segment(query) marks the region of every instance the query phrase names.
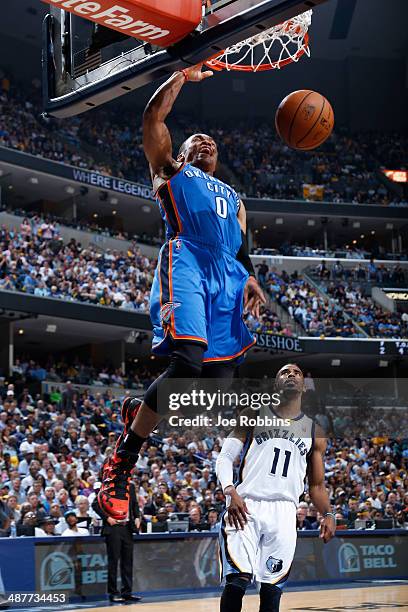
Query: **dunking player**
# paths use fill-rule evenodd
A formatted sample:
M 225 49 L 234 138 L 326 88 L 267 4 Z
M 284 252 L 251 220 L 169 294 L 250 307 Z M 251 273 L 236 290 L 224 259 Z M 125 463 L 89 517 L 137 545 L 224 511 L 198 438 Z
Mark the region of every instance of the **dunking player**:
M 326 543 L 333 537 L 335 530 L 335 519 L 331 509 L 324 481 L 324 465 L 323 461 L 326 445 L 322 430 L 315 431 L 313 421 L 301 412 L 301 400 L 304 389 L 303 373 L 296 364 L 286 364 L 278 373 L 275 380 L 276 390 L 280 393 L 281 402 L 276 414 L 267 406 L 258 411 L 246 410 L 242 414 L 253 418 L 258 415 L 261 422 L 251 429 L 238 422 L 238 426 L 224 442 L 216 467 L 217 474 L 228 500 L 227 509 L 221 522 L 220 541 L 222 568 L 225 585 L 220 604 L 220 612 L 241 612 L 243 597 L 247 587 L 254 578 L 260 584 L 260 612 L 278 612 L 281 595 L 281 590 L 288 577 L 296 546 L 296 508 L 304 489 L 304 480 L 308 476 L 309 492 L 314 505 L 323 516 L 320 528 L 320 536 Z M 233 462 L 242 451 L 242 457 L 238 483 L 233 484 Z M 268 426 L 261 424 L 266 416 L 290 420 L 289 425 L 281 422 Z
M 211 71 L 203 71 L 201 65 L 175 73 L 156 91 L 145 109 L 143 121 L 143 142 L 160 211 L 166 225 L 167 241 L 161 250 L 151 293 L 150 311 L 154 329 L 153 352 L 170 356 L 169 366 L 147 391 L 140 407 L 138 400 L 127 399 L 121 408 L 125 427 L 113 454 L 105 464 L 99 502 L 105 512 L 113 518 L 121 520 L 128 516 L 129 478 L 143 443 L 162 417 L 158 415 L 158 386 L 163 379 L 189 379 L 203 376 L 215 378 L 232 377 L 235 364 L 255 342 L 242 319 L 244 304 L 256 317 L 265 298 L 256 280 L 246 244 L 246 214 L 244 206 L 234 189 L 214 177 L 217 163 L 217 145 L 207 134 L 194 134 L 182 144 L 177 159 L 173 159 L 171 136 L 164 122 L 185 82 L 199 82 L 213 75 Z M 162 414 L 168 407 L 161 407 Z

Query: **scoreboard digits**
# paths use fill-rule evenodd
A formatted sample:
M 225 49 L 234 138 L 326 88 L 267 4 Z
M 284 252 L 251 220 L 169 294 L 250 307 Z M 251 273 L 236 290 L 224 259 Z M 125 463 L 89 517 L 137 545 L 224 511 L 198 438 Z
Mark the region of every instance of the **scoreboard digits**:
M 408 355 L 408 340 L 388 340 L 386 341 L 380 341 L 379 346 L 379 355 L 383 356 L 384 355 L 396 355 L 398 354 L 402 356 Z

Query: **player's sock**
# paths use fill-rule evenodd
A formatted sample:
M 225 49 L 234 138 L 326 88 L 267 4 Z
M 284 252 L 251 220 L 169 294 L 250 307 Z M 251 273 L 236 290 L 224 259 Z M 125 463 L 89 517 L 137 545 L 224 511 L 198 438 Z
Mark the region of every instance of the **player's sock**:
M 242 601 L 246 591 L 246 589 L 249 584 L 251 576 L 247 575 L 232 574 L 227 576 L 225 586 L 221 597 L 220 608 L 220 612 L 241 612 L 242 608 Z
M 260 590 L 260 605 L 259 612 L 279 612 L 280 599 L 282 592 L 280 588 L 274 585 L 266 583 L 262 583 Z
M 227 584 L 224 589 L 221 597 L 220 612 L 241 612 L 242 608 L 242 602 L 245 590 L 233 584 Z
M 140 436 L 130 429 L 120 444 L 116 452 L 117 452 L 118 456 L 124 456 L 128 457 L 133 458 L 136 462 L 141 448 L 144 443 L 147 439 Z

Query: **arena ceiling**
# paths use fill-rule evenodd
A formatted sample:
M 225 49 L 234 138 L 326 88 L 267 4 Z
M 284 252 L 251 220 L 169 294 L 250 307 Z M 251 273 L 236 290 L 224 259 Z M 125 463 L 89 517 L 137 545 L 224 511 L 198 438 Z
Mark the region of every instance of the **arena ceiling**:
M 406 25 L 408 21 L 408 2 L 404 0 L 330 0 L 316 10 L 311 33 L 312 56 L 317 58 L 342 59 L 352 55 L 387 58 L 406 57 L 408 49 L 408 40 L 406 34 Z M 22 42 L 41 48 L 41 24 L 43 17 L 47 12 L 47 6 L 38 0 L 20 0 L 12 3 L 12 8 L 3 11 L 0 23 L 0 35 L 10 36 Z M 21 55 L 14 58 L 21 63 Z

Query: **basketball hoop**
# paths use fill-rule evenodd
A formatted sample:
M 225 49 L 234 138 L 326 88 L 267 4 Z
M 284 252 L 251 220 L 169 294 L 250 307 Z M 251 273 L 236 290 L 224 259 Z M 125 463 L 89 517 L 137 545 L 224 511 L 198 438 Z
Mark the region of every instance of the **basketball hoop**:
M 310 56 L 308 28 L 311 26 L 312 9 L 289 20 L 242 41 L 224 50 L 221 54 L 206 61 L 206 65 L 215 70 L 230 70 L 249 72 L 256 72 L 274 69 L 280 69 L 289 64 L 297 61 L 304 55 Z

